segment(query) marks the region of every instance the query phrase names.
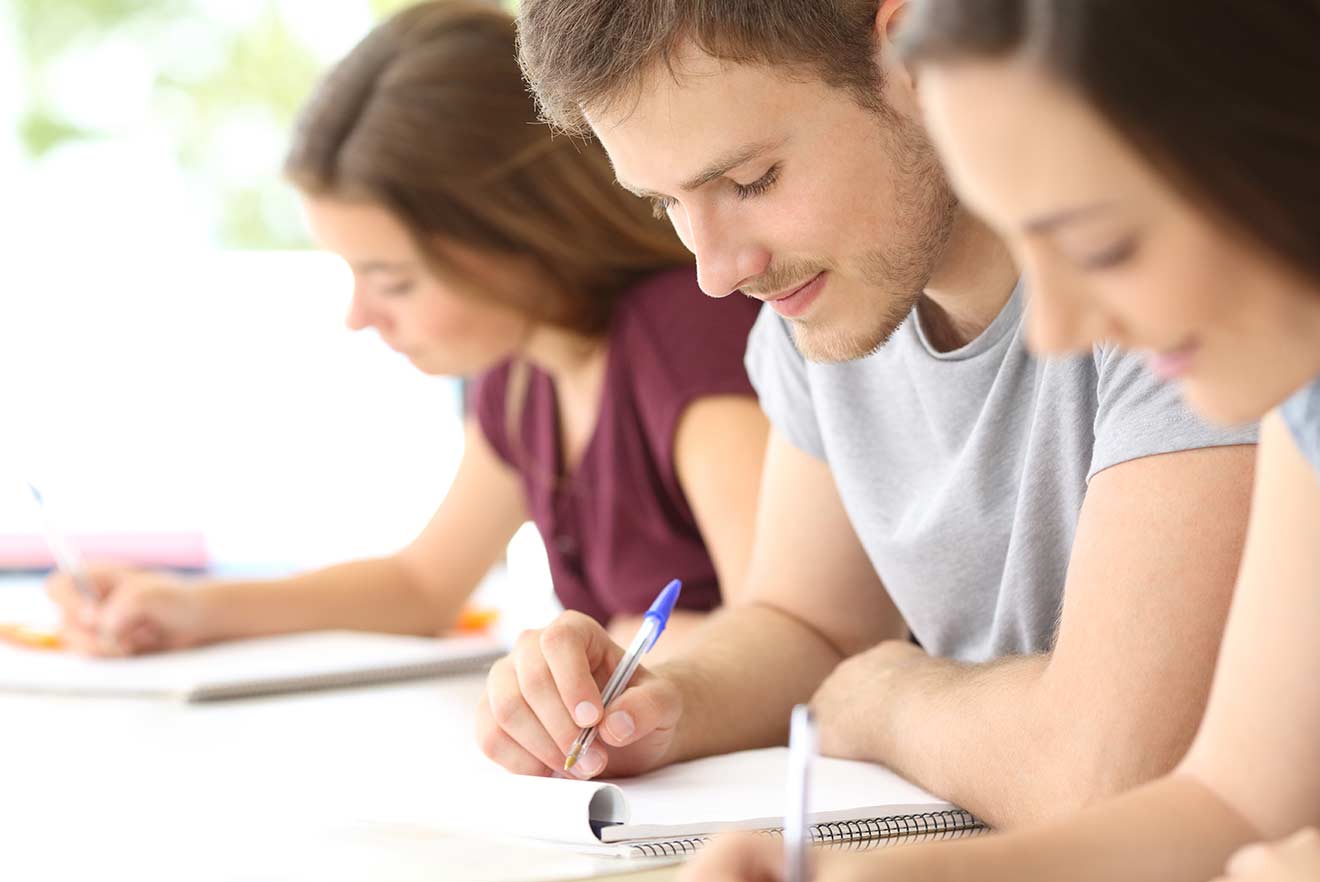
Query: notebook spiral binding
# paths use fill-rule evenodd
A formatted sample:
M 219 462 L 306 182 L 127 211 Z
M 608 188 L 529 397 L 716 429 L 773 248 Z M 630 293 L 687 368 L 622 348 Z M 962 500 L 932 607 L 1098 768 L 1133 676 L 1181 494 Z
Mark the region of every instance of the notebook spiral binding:
M 971 814 L 960 809 L 921 814 L 839 822 L 826 822 L 814 825 L 810 829 L 813 844 L 827 848 L 859 851 L 908 843 L 961 838 L 978 835 L 986 831 L 986 825 Z M 636 843 L 631 846 L 633 857 L 666 857 L 692 855 L 711 837 L 702 836 L 681 839 Z M 782 838 L 782 827 L 758 831 L 766 837 Z

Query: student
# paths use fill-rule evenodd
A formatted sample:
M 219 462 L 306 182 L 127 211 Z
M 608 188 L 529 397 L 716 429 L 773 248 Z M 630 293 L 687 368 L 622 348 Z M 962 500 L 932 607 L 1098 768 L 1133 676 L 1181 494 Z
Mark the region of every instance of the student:
M 1068 0 L 1064 2 L 926 0 L 906 35 L 922 81 L 927 118 L 960 193 L 1012 243 L 1034 292 L 1029 322 L 1032 345 L 1054 355 L 1089 346 L 1101 336 L 1147 352 L 1154 370 L 1177 378 L 1189 402 L 1219 421 L 1264 418 L 1248 541 L 1205 719 L 1189 752 L 1174 772 L 1138 790 L 1048 826 L 984 839 L 835 859 L 822 853 L 817 882 L 1042 879 L 1201 882 L 1221 874 L 1238 882 L 1297 882 L 1320 879 L 1320 838 L 1299 828 L 1320 823 L 1320 474 L 1320 104 L 1320 5 L 1297 2 L 1213 5 L 1191 0 Z M 736 841 L 711 850 L 684 878 L 703 882 L 780 879 L 779 856 Z M 1226 860 L 1248 840 L 1279 841 L 1277 845 L 1256 845 Z M 1021 133 L 1047 130 L 1050 138 L 1024 139 Z
M 622 775 L 701 755 L 783 742 L 791 704 L 811 698 L 819 717 L 823 750 L 831 755 L 880 761 L 1000 827 L 1057 814 L 1164 773 L 1184 751 L 1202 711 L 1247 517 L 1253 432 L 1210 429 L 1188 412 L 1173 389 L 1148 376 L 1143 359 L 1104 345 L 1068 362 L 1038 363 L 1025 352 L 1018 273 L 1003 245 L 953 199 L 916 116 L 917 95 L 890 42 L 904 2 L 765 0 L 758 3 L 637 0 L 620 16 L 613 0 L 522 0 L 519 39 L 525 70 L 548 115 L 566 127 L 590 126 L 606 147 L 622 185 L 655 201 L 696 255 L 701 286 L 713 297 L 741 291 L 769 302 L 749 340 L 748 368 L 772 424 L 753 559 L 738 604 L 709 622 L 670 663 L 644 668 L 612 709 L 584 770 Z M 598 679 L 620 654 L 599 628 L 568 618 L 545 630 L 535 650 L 493 670 L 477 728 L 483 744 L 511 769 L 557 762 L 581 725 L 600 717 Z
M 97 573 L 102 602 L 85 606 L 65 578 L 53 578 L 49 592 L 65 608 L 64 631 L 76 647 L 92 653 L 142 653 L 252 635 L 328 627 L 437 635 L 447 629 L 521 523 L 532 518 L 546 541 L 555 589 L 565 608 L 629 637 L 660 587 L 673 577 L 683 579 L 682 607 L 669 624 L 679 632 L 720 603 L 721 588 L 743 582 L 767 427 L 740 361 L 756 309 L 750 302 L 712 304 L 698 292 L 689 257 L 666 226 L 615 186 L 607 158 L 596 144 L 557 137 L 539 123 L 516 62 L 512 17 L 479 3 L 428 1 L 381 24 L 329 74 L 301 114 L 286 165 L 319 242 L 348 261 L 356 280 L 347 324 L 371 329 L 424 373 L 474 377 L 463 460 L 447 497 L 420 535 L 400 552 L 273 581 L 184 583 L 171 577 L 118 570 Z

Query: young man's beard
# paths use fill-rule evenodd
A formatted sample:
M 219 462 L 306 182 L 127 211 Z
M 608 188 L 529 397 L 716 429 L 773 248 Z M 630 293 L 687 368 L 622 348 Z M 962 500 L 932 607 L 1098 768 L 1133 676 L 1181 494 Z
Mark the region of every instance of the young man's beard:
M 819 324 L 808 321 L 791 321 L 795 346 L 806 359 L 827 364 L 864 358 L 882 347 L 912 311 L 944 255 L 956 219 L 958 201 L 923 130 L 915 122 L 886 114 L 886 133 L 890 143 L 891 171 L 894 183 L 892 214 L 896 223 L 885 235 L 885 245 L 863 255 L 855 270 L 867 287 L 866 302 L 858 305 L 852 322 L 839 316 Z

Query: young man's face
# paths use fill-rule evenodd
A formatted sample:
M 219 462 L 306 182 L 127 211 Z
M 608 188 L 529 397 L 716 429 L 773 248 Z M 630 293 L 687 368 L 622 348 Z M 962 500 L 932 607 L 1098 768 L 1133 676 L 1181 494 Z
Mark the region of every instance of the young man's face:
M 955 202 L 906 96 L 890 86 L 884 92 L 892 113 L 882 115 L 859 104 L 851 94 L 814 78 L 790 79 L 767 67 L 725 63 L 691 48 L 680 56 L 676 78 L 663 68 L 644 77 L 636 104 L 625 98 L 619 110 L 587 115 L 623 186 L 654 201 L 667 214 L 684 243 L 696 255 L 701 288 L 713 298 L 739 291 L 762 300 L 790 321 L 797 347 L 809 360 L 840 361 L 859 358 L 877 349 L 910 311 L 938 263 L 955 217 Z

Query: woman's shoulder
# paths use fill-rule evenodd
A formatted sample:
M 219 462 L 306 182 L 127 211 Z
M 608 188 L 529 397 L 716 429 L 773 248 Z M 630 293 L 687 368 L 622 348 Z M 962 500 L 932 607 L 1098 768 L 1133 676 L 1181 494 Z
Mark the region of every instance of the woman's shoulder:
M 684 266 L 657 272 L 635 284 L 619 297 L 611 323 L 611 345 L 621 342 L 635 346 L 639 337 L 647 340 L 653 348 L 672 356 L 717 346 L 724 351 L 736 349 L 737 358 L 741 360 L 747 337 L 758 313 L 759 303 L 741 295 L 713 298 L 706 295 L 700 289 L 694 267 Z

